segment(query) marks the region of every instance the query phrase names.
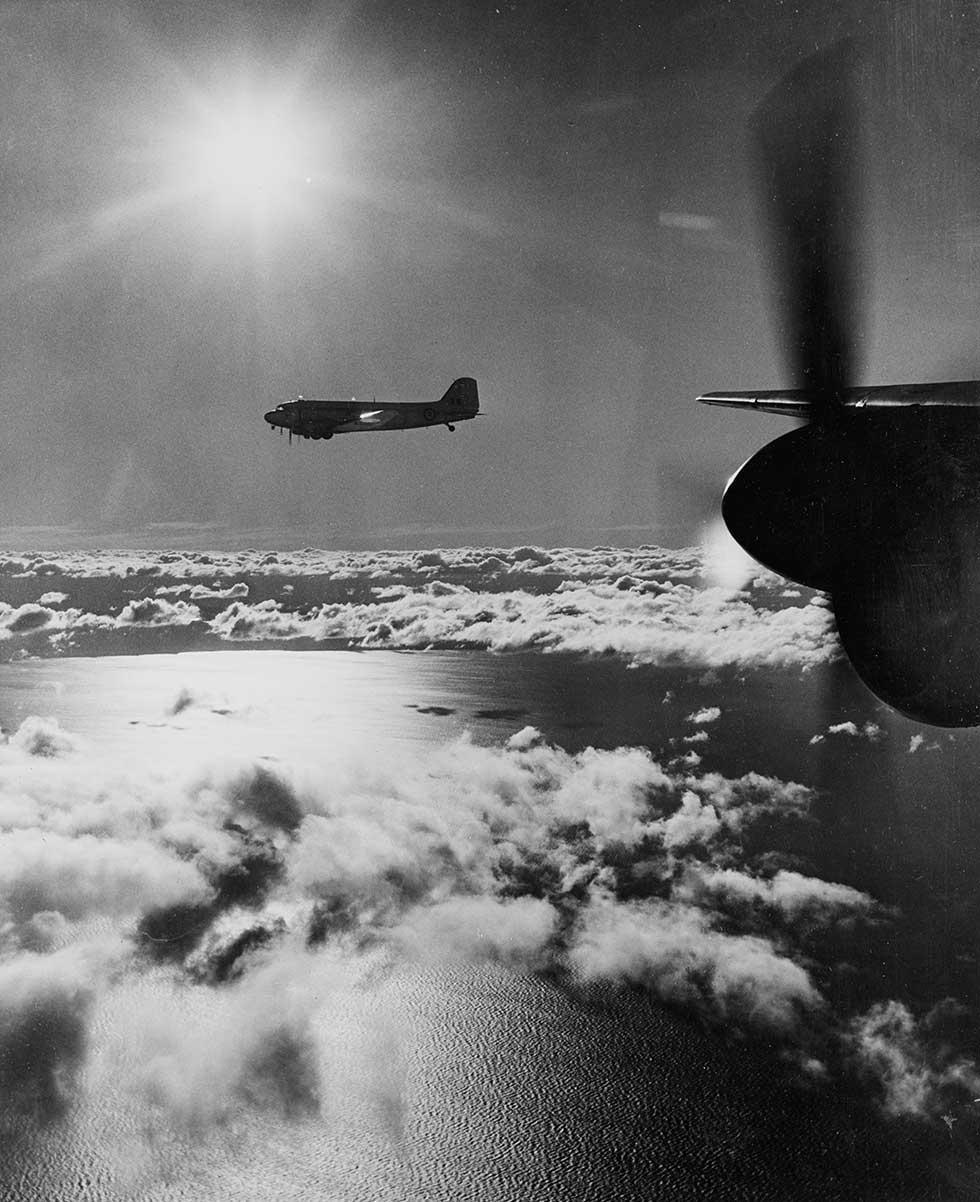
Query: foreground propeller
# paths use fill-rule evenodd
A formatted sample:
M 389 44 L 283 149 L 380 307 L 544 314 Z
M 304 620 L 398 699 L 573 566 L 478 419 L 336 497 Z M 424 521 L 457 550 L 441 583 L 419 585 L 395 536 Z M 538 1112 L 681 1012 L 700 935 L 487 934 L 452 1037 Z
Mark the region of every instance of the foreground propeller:
M 849 446 L 839 435 L 842 395 L 853 378 L 857 319 L 856 245 L 857 234 L 855 50 L 848 42 L 805 60 L 767 96 L 753 116 L 750 129 L 758 183 L 761 215 L 769 233 L 769 258 L 774 284 L 774 307 L 795 387 L 807 392 L 809 425 L 784 435 L 751 459 L 731 481 L 723 501 L 723 517 L 736 540 L 760 562 L 811 587 L 830 589 L 838 546 L 826 536 L 846 516 L 840 512 L 842 491 L 849 491 Z
M 857 253 L 858 234 L 856 54 L 853 44 L 844 42 L 806 60 L 768 95 L 755 113 L 751 125 L 763 214 L 767 222 L 779 310 L 784 316 L 786 348 L 798 388 L 813 391 L 816 402 L 824 411 L 833 405 L 854 376 L 857 320 Z
M 980 724 L 980 387 L 973 383 L 868 390 L 877 397 L 866 409 L 862 391 L 854 389 L 859 321 L 859 290 L 856 83 L 858 63 L 854 47 L 845 43 L 808 58 L 767 96 L 753 118 L 751 129 L 759 173 L 781 331 L 798 393 L 771 394 L 762 407 L 805 415 L 808 423 L 766 445 L 739 470 L 727 488 L 721 509 L 732 535 L 753 557 L 784 576 L 830 593 L 842 645 L 859 675 L 878 696 L 908 716 L 943 726 Z M 729 403 L 719 393 L 712 403 Z

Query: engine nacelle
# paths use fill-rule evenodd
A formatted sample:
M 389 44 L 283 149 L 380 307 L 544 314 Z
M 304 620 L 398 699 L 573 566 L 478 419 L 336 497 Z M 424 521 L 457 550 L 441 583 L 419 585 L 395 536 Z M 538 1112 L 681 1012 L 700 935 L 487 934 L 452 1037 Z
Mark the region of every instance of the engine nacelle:
M 848 414 L 791 431 L 760 450 L 734 475 L 724 495 L 723 514 L 731 534 L 759 562 L 789 579 L 830 593 L 841 643 L 859 676 L 876 695 L 907 716 L 939 726 L 980 725 L 980 416 L 969 411 L 905 411 L 893 414 Z

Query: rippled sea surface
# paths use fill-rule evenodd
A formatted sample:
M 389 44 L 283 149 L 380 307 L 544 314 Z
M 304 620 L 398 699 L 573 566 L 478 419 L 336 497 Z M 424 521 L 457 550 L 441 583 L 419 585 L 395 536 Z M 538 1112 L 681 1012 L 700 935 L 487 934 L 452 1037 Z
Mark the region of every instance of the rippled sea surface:
M 247 1110 L 215 1134 L 137 1129 L 96 1048 L 89 1070 L 99 1087 L 60 1130 L 48 1133 L 40 1160 L 30 1131 L 5 1153 L 5 1196 L 14 1199 L 338 1199 L 668 1199 L 911 1198 L 886 1158 L 887 1144 L 873 1123 L 792 1089 L 757 1052 L 729 1047 L 638 993 L 603 988 L 581 993 L 494 966 L 395 975 L 383 983 L 334 998 L 322 1013 L 324 1055 L 329 1064 L 321 1113 L 273 1123 Z M 97 1034 L 105 1034 L 137 999 L 121 989 L 98 1016 Z M 189 993 L 184 1001 L 189 1024 L 202 1000 Z
M 42 1133 L 26 1118 L 7 1125 L 8 1141 L 0 1153 L 0 1197 L 7 1199 L 502 1199 L 907 1199 L 950 1196 L 927 1191 L 914 1139 L 844 1092 L 801 1088 L 767 1046 L 734 1042 L 630 988 L 591 986 L 485 965 L 383 969 L 325 995 L 317 1017 L 322 1055 L 322 1106 L 282 1117 L 248 1106 L 203 1137 L 191 1114 L 183 1128 L 143 1130 L 113 1068 L 128 1017 L 156 991 L 192 1025 L 222 1003 L 220 989 L 181 988 L 164 972 L 123 983 L 98 1003 L 81 1104 Z M 566 660 L 459 654 L 220 652 L 12 664 L 0 685 L 0 717 L 8 730 L 30 713 L 47 713 L 109 755 L 167 755 L 167 747 L 319 762 L 366 743 L 438 744 L 467 730 L 476 741 L 497 743 L 530 722 L 567 747 L 644 743 L 656 750 L 664 734 L 664 695 L 681 707 L 698 701 L 697 689 L 680 677 Z M 174 700 L 183 689 L 209 704 L 184 723 Z

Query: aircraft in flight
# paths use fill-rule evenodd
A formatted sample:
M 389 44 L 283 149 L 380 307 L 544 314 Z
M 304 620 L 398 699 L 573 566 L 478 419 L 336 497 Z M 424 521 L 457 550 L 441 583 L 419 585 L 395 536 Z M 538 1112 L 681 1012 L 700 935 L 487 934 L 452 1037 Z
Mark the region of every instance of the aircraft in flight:
M 264 415 L 266 422 L 281 432 L 287 430 L 291 441 L 293 435 L 316 440 L 332 438 L 336 434 L 363 431 L 385 431 L 436 426 L 444 426 L 453 432 L 456 422 L 479 416 L 479 403 L 476 379 L 464 377 L 455 380 L 439 401 L 431 402 L 382 402 L 334 401 L 299 398 L 279 405 Z
M 854 100 L 858 65 L 853 46 L 844 44 L 806 59 L 767 96 L 753 117 L 751 130 L 770 235 L 777 310 L 782 317 L 797 387 L 786 391 L 715 391 L 698 397 L 701 402 L 800 417 L 807 421 L 759 450 L 730 479 L 722 501 L 722 515 L 732 535 L 753 558 L 787 578 L 828 593 L 842 646 L 861 679 L 880 698 L 908 717 L 939 726 L 980 725 L 980 381 L 861 387 L 854 386 L 858 279 Z

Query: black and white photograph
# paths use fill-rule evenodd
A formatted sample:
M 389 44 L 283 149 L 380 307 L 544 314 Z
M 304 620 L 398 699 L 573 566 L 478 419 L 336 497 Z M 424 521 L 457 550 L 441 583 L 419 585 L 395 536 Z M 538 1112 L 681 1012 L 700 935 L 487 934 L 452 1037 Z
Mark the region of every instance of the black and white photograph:
M 0 1199 L 21 1202 L 952 1202 L 980 1199 L 980 4 L 953 0 L 0 0 Z

